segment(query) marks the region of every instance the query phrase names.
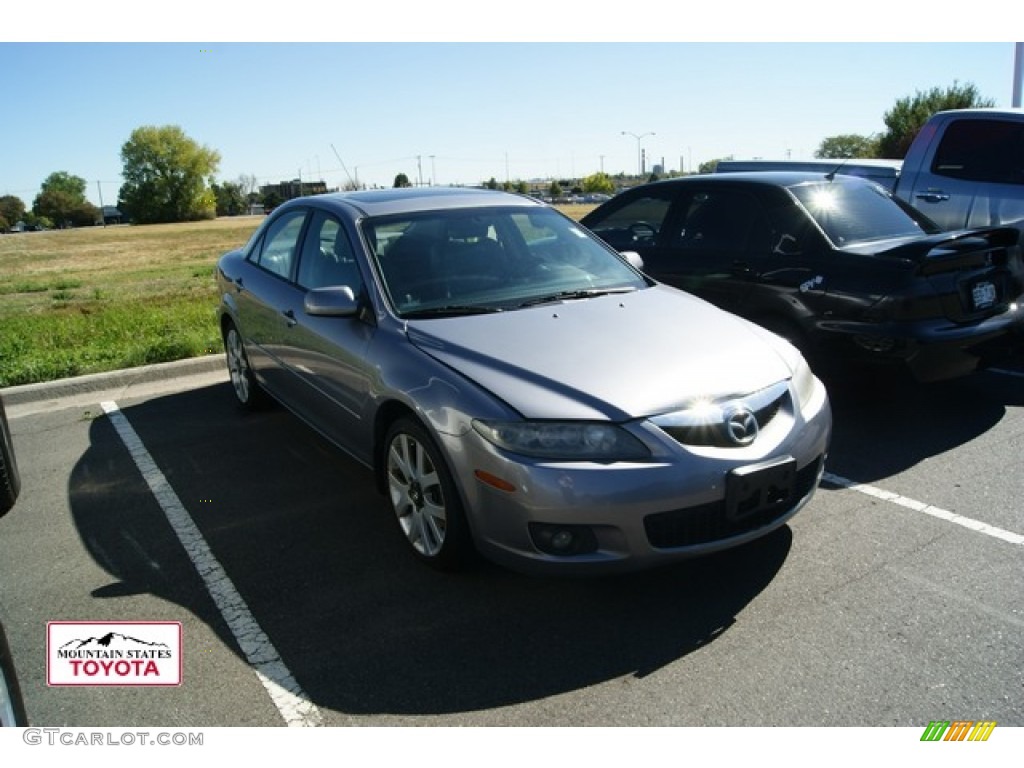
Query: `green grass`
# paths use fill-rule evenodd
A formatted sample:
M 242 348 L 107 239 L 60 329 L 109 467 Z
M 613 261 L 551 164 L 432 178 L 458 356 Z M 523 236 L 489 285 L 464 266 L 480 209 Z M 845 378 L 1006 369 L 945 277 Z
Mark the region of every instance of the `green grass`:
M 262 217 L 236 217 L 203 222 L 164 225 L 104 227 L 0 236 L 0 388 L 218 353 L 223 349 L 215 314 L 218 301 L 214 279 L 215 263 L 221 254 L 245 243 Z M 562 210 L 577 220 L 594 206 L 563 206 Z
M 218 255 L 245 242 L 261 218 L 240 217 L 207 222 L 141 227 L 114 227 L 0 236 L 0 387 L 11 386 L 187 358 L 221 351 L 221 343 L 215 317 L 217 298 L 213 275 Z

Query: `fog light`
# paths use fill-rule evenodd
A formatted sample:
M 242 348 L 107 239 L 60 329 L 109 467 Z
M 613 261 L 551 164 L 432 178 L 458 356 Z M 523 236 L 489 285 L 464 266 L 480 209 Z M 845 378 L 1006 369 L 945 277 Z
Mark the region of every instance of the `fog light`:
M 562 530 L 555 533 L 551 539 L 551 544 L 554 549 L 561 551 L 566 551 L 572 546 L 574 539 L 572 532 L 566 530 Z
M 547 554 L 562 556 L 580 555 L 595 552 L 598 547 L 597 539 L 592 529 L 587 526 L 573 525 L 556 525 L 537 523 L 529 523 L 529 529 L 533 542 L 537 549 Z

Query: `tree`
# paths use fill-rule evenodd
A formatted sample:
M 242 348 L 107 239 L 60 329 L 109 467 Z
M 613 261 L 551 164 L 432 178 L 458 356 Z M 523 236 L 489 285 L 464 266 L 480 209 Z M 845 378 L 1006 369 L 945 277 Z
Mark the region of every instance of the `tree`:
M 251 203 L 258 196 L 259 184 L 258 178 L 252 174 L 240 174 L 237 180 L 237 184 L 241 187 L 243 193 Z
M 64 171 L 59 171 L 50 174 L 41 184 L 40 192 L 34 200 L 32 210 L 35 215 L 52 220 L 59 226 L 87 226 L 95 224 L 100 215 L 99 210 L 86 200 L 85 193 L 87 180 Z
M 144 126 L 134 130 L 121 150 L 125 183 L 121 188 L 119 198 L 129 216 L 137 223 L 179 222 L 213 218 L 216 212 L 216 198 L 205 182 L 218 170 L 220 154 L 191 140 L 179 126 Z
M 2 228 L 8 228 L 24 218 L 26 211 L 26 207 L 23 201 L 18 197 L 11 195 L 5 195 L 0 198 L 0 218 L 2 218 L 7 222 L 7 226 Z
M 919 91 L 912 97 L 907 97 L 897 100 L 893 108 L 886 112 L 882 120 L 888 128 L 878 139 L 878 156 L 901 159 L 905 156 L 913 140 L 923 125 L 935 112 L 951 109 L 986 107 L 993 107 L 996 103 L 990 99 L 982 98 L 973 84 L 959 85 L 955 80 L 953 86 L 943 89 L 936 87 L 926 92 Z
M 275 191 L 271 191 L 263 196 L 262 201 L 264 206 L 264 210 L 268 213 L 284 202 L 283 198 Z
M 714 159 L 701 163 L 698 168 L 698 173 L 703 174 L 715 172 L 718 164 L 721 160 L 733 160 L 735 156 L 729 155 L 729 156 Z
M 556 181 L 552 181 L 549 187 L 549 196 L 553 199 L 560 197 L 563 193 L 563 189 L 560 184 Z
M 878 156 L 878 141 L 876 137 L 853 134 L 844 134 L 825 138 L 815 152 L 815 158 L 826 159 L 874 158 Z
M 241 183 L 226 182 L 222 184 L 212 183 L 211 188 L 216 200 L 216 215 L 221 216 L 233 216 L 245 213 L 248 209 L 248 199 Z
M 395 176 L 393 187 L 396 188 L 407 188 L 412 186 L 412 185 L 408 177 L 405 173 L 400 173 Z
M 582 192 L 589 194 L 599 193 L 602 194 L 613 194 L 615 190 L 615 185 L 611 178 L 606 174 L 602 172 L 598 172 L 584 178 L 582 182 Z

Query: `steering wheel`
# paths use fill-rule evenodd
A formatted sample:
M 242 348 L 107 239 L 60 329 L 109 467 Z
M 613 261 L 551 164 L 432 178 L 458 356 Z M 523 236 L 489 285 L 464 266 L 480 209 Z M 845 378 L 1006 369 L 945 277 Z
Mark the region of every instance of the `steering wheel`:
M 659 232 L 656 226 L 644 221 L 638 221 L 630 224 L 627 228 L 635 240 L 650 240 L 655 238 Z

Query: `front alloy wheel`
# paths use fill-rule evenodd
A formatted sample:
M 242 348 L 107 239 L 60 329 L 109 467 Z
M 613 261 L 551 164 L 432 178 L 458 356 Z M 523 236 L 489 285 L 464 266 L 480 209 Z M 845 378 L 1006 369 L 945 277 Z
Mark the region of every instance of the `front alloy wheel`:
M 386 472 L 389 500 L 401 529 L 417 556 L 431 565 L 446 570 L 453 570 L 462 566 L 470 549 L 460 500 L 449 472 L 431 438 L 417 422 L 402 418 L 392 426 L 387 436 Z

